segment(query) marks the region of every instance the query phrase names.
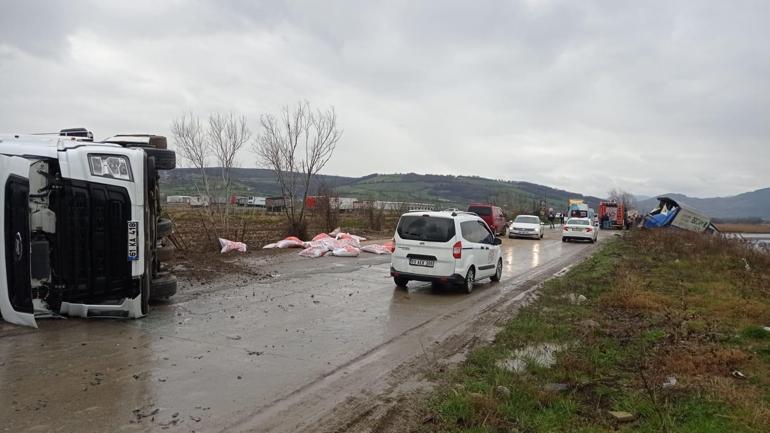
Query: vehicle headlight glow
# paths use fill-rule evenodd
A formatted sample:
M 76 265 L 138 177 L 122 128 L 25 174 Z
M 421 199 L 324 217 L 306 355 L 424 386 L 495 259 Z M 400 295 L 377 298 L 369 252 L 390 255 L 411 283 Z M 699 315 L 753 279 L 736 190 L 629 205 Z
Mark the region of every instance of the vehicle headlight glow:
M 92 175 L 97 176 L 123 180 L 129 181 L 133 181 L 130 162 L 126 156 L 112 155 L 88 154 L 90 170 Z

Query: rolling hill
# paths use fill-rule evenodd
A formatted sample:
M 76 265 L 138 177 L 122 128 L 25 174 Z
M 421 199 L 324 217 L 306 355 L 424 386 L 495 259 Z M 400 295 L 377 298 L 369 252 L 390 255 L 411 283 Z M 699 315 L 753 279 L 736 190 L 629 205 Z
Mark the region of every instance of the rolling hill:
M 565 209 L 568 198 L 583 198 L 594 208 L 598 207 L 599 198 L 527 182 L 496 180 L 473 176 L 429 175 L 408 173 L 406 174 L 373 174 L 358 178 L 322 175 L 318 176 L 311 187 L 313 194 L 322 183 L 334 188 L 340 196 L 376 200 L 421 202 L 434 203 L 442 207 L 454 207 L 463 208 L 472 202 L 493 202 L 509 210 L 531 211 L 542 199 L 556 209 Z M 240 168 L 233 171 L 234 194 L 249 196 L 271 196 L 280 195 L 280 191 L 271 170 L 251 168 Z M 179 168 L 164 173 L 161 181 L 162 193 L 166 195 L 197 195 L 195 184 L 200 184 L 200 176 L 196 169 Z M 221 171 L 216 168 L 209 168 L 206 174 L 216 182 Z
M 750 218 L 757 218 L 770 219 L 770 188 L 765 188 L 754 191 L 726 197 L 701 198 L 689 197 L 685 195 L 673 193 L 667 194 L 662 194 L 684 203 L 697 209 L 714 218 L 727 219 Z M 651 197 L 650 199 L 639 201 L 638 206 L 640 210 L 648 211 L 654 208 L 657 204 L 657 199 Z

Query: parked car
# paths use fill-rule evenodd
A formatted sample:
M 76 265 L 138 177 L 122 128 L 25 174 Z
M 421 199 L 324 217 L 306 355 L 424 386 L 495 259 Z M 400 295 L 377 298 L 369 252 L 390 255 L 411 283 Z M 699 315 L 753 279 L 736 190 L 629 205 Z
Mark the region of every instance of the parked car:
M 508 238 L 525 237 L 538 239 L 542 239 L 544 235 L 544 224 L 538 216 L 530 215 L 518 215 L 509 226 L 508 233 Z
M 597 240 L 598 234 L 598 226 L 594 225 L 591 218 L 569 218 L 563 226 L 562 237 L 562 242 L 567 242 L 571 240 L 587 240 L 593 243 Z
M 391 257 L 391 274 L 397 287 L 405 287 L 409 281 L 426 281 L 438 283 L 454 283 L 462 286 L 467 293 L 471 292 L 476 281 L 487 277 L 494 281 L 499 281 L 502 273 L 502 262 L 500 250 L 501 240 L 497 238 L 484 220 L 475 214 L 463 212 L 406 212 L 400 217 L 395 235 L 395 250 Z
M 504 235 L 507 227 L 505 215 L 500 207 L 487 204 L 470 204 L 467 211 L 474 213 L 483 219 L 492 230 L 496 234 Z
M 172 222 L 161 217 L 157 171 L 173 169 L 176 164 L 175 151 L 167 150 L 165 137 L 150 135 L 115 136 L 100 142 L 94 142 L 91 133 L 84 129 L 69 129 L 55 135 L 0 134 L 0 200 L 6 209 L 0 213 L 0 313 L 7 322 L 36 327 L 35 313 L 88 317 L 99 316 L 138 318 L 148 313 L 150 299 L 168 298 L 176 292 L 176 279 L 162 268 L 162 261 L 169 260 L 172 250 L 162 246 L 163 238 L 171 233 Z

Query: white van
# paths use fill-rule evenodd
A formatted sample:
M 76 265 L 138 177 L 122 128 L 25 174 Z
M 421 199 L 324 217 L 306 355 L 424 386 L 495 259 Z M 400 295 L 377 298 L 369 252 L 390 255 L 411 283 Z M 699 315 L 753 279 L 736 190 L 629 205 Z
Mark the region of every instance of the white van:
M 500 248 L 502 242 L 479 216 L 464 212 L 426 212 L 420 211 L 403 214 L 399 221 L 395 236 L 395 249 L 391 259 L 391 274 L 397 287 L 405 287 L 409 281 L 426 281 L 440 283 L 452 283 L 460 285 L 470 294 L 476 281 L 487 277 L 494 281 L 499 281 L 502 273 L 502 262 Z

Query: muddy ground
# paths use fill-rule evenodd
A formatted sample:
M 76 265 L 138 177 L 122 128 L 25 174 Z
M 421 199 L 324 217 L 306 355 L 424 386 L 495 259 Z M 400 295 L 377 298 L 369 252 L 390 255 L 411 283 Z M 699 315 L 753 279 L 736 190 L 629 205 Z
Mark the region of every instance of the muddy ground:
M 138 320 L 40 320 L 38 330 L 0 324 L 0 430 L 11 432 L 111 432 L 396 431 L 401 417 L 420 417 L 404 404 L 430 386 L 426 374 L 461 360 L 466 350 L 493 338 L 498 325 L 536 292 L 537 284 L 592 252 L 594 244 L 560 242 L 560 230 L 549 230 L 544 240 L 505 240 L 503 247 L 504 272 L 502 283 L 481 282 L 470 296 L 451 288 L 432 289 L 429 284 L 410 283 L 408 291 L 396 289 L 388 273 L 389 257 L 365 254 L 357 258 L 302 259 L 293 251 L 262 252 L 219 260 L 179 262 L 178 273 L 182 278 L 179 292 L 169 303 L 155 306 L 148 317 Z

